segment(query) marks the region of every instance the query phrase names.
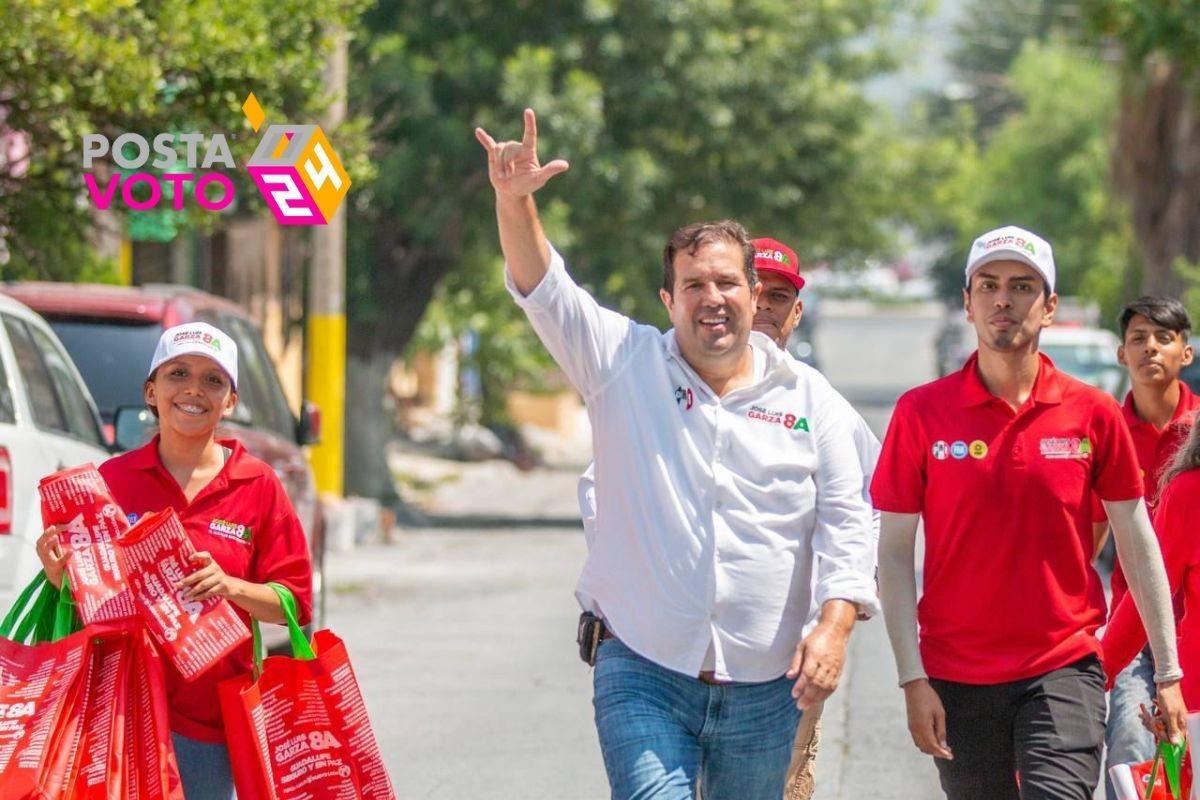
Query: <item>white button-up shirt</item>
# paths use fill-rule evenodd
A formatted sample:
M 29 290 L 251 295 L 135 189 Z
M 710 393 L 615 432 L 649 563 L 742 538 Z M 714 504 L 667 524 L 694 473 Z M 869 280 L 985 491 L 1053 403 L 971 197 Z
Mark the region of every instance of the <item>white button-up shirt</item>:
M 559 254 L 552 249 L 550 271 L 530 294 L 523 297 L 506 274 L 507 286 L 547 348 L 584 399 L 592 423 L 597 491 L 596 530 L 576 592 L 581 604 L 602 614 L 615 634 L 634 651 L 669 669 L 697 676 L 711 647 L 717 679 L 751 682 L 774 680 L 787 670 L 806 621 L 828 599 L 844 599 L 871 613 L 877 612 L 870 510 L 862 495 L 864 481 L 854 441 L 856 413 L 817 371 L 784 356 L 766 336 L 754 332 L 749 343 L 766 366 L 762 380 L 717 397 L 680 355 L 672 330 L 665 334 L 603 307 L 570 279 Z

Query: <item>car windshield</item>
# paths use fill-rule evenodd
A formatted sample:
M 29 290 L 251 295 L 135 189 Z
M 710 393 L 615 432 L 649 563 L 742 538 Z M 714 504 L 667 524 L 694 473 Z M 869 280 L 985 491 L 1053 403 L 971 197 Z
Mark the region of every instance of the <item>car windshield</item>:
M 1048 344 L 1043 343 L 1040 348 L 1054 363 L 1056 368 L 1078 379 L 1111 393 L 1115 393 L 1119 386 L 1123 370 L 1117 361 L 1112 348 L 1096 344 L 1075 343 L 1069 344 L 1062 343 Z
M 68 351 L 83 377 L 95 400 L 104 421 L 111 422 L 116 408 L 123 406 L 143 407 L 142 387 L 162 328 L 157 324 L 125 323 L 115 320 L 65 320 L 47 319 Z

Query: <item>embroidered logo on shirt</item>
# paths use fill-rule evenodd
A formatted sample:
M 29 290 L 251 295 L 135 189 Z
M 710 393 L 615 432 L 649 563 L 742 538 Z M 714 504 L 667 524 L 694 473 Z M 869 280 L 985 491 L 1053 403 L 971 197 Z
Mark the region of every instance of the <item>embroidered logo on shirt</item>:
M 771 424 L 779 424 L 790 430 L 811 432 L 807 418 L 780 411 L 770 410 L 762 406 L 754 405 L 747 413 L 747 418 L 762 421 Z
M 1047 437 L 1041 439 L 1039 449 L 1042 456 L 1048 459 L 1086 459 L 1092 454 L 1092 445 L 1088 437 Z
M 938 440 L 933 443 L 931 448 L 932 456 L 937 460 L 942 461 L 946 460 L 949 456 L 950 447 L 948 443 L 943 440 Z
M 956 440 L 951 446 L 950 451 L 952 456 L 957 460 L 965 459 L 968 454 L 968 446 L 966 442 L 962 440 Z
M 136 523 L 140 517 L 140 515 L 136 513 L 127 513 L 127 521 L 132 525 Z
M 683 406 L 685 410 L 689 410 L 693 407 L 694 397 L 691 387 L 686 388 L 682 386 L 676 386 L 674 394 L 676 403 Z
M 209 532 L 214 535 L 247 543 L 249 543 L 252 533 L 252 527 L 220 519 L 213 519 L 209 527 Z
M 969 446 L 969 454 L 976 459 L 982 459 L 986 457 L 988 452 L 988 446 L 983 440 L 974 440 Z

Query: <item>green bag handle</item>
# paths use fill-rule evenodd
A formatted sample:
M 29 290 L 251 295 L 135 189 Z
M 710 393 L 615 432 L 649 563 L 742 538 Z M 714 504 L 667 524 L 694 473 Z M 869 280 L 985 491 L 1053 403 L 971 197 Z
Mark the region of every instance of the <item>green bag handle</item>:
M 298 622 L 297 604 L 291 590 L 278 583 L 265 584 L 274 591 L 280 600 L 288 629 L 293 657 L 302 660 L 314 660 L 316 655 Z M 259 621 L 252 617 L 251 622 L 252 644 L 254 656 L 254 667 L 253 674 L 256 679 L 262 672 L 264 655 Z
M 54 593 L 53 587 L 49 585 L 44 572 L 40 572 L 20 593 L 0 624 L 0 636 L 19 642 L 24 642 L 36 621 L 43 613 L 47 604 Z M 31 618 L 35 622 L 28 622 Z
M 0 635 L 18 642 L 30 644 L 56 641 L 81 629 L 81 624 L 75 611 L 76 606 L 71 592 L 68 577 L 64 572 L 61 588 L 57 589 L 48 582 L 43 570 L 23 590 L 0 625 Z
M 1173 744 L 1169 742 L 1160 742 L 1157 747 L 1154 761 L 1152 767 L 1145 797 L 1149 800 L 1153 794 L 1153 789 L 1157 779 L 1158 765 L 1162 764 L 1165 772 L 1171 796 L 1179 800 L 1183 800 L 1181 785 L 1181 777 L 1182 765 L 1187 753 L 1187 741 L 1177 744 Z
M 72 634 L 82 629 L 82 624 L 77 612 L 77 606 L 70 588 L 68 575 L 64 573 L 53 620 L 50 641 L 56 641 Z

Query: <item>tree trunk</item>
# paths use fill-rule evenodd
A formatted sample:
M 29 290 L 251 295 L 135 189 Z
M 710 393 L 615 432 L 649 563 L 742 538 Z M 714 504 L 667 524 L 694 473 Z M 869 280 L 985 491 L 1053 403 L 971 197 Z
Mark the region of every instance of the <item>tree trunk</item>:
M 1148 59 L 1141 73 L 1127 80 L 1118 122 L 1114 166 L 1116 183 L 1130 203 L 1134 228 L 1144 259 L 1142 292 L 1180 297 L 1185 284 L 1173 267 L 1179 258 L 1200 263 L 1200 119 L 1197 99 L 1200 94 L 1200 80 L 1187 77 L 1177 65 L 1154 58 Z
M 409 245 L 402 229 L 393 219 L 377 224 L 373 232 L 375 265 L 372 286 L 377 313 L 366 315 L 353 307 L 349 309 L 347 347 L 345 463 L 346 492 L 374 498 L 404 515 L 386 461 L 386 445 L 397 435 L 387 380 L 392 361 L 398 358 L 411 338 L 438 284 L 451 267 L 452 259 L 447 253 Z
M 389 401 L 388 378 L 393 359 L 389 353 L 378 352 L 367 357 L 351 354 L 347 357 L 346 374 L 346 453 L 345 488 L 347 493 L 377 499 L 386 506 L 394 506 L 398 498 L 386 457 L 386 445 L 395 435 L 393 410 Z

